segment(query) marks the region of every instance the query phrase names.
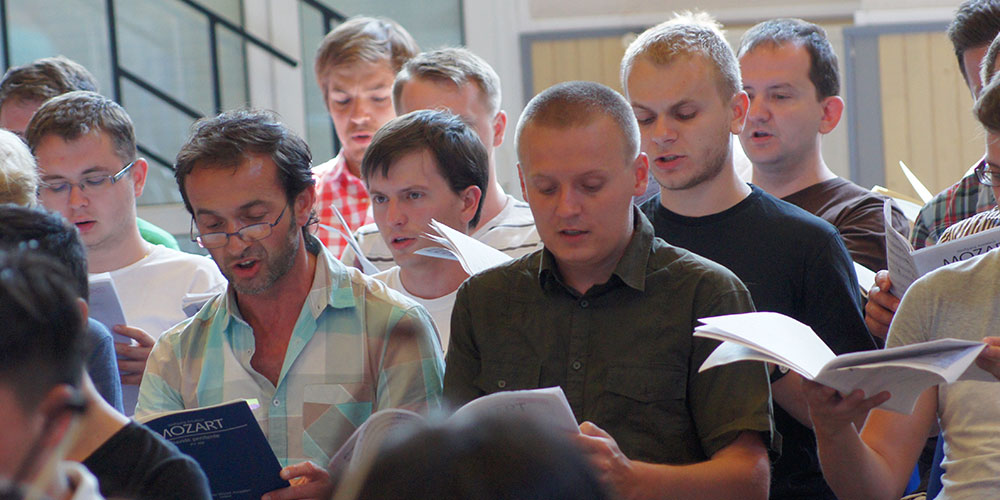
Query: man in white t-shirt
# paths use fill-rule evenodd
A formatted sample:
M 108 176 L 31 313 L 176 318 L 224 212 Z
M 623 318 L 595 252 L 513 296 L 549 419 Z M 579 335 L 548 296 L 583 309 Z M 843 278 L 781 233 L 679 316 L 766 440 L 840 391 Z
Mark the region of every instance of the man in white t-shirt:
M 419 54 L 408 61 L 397 75 L 393 87 L 393 103 L 398 116 L 419 109 L 446 109 L 460 116 L 479 137 L 485 147 L 489 164 L 489 183 L 482 195 L 482 213 L 478 222 L 470 229 L 470 236 L 515 258 L 532 252 L 542 246 L 528 205 L 505 193 L 497 180 L 494 150 L 502 144 L 507 122 L 506 113 L 500 108 L 501 100 L 500 80 L 493 68 L 481 58 L 463 48 L 446 48 Z M 394 266 L 394 256 L 385 245 L 375 224 L 369 224 L 360 228 L 355 234 L 365 255 L 380 271 Z M 346 264 L 354 266 L 357 258 L 349 246 L 340 259 Z
M 145 160 L 137 157 L 133 124 L 123 108 L 113 101 L 93 92 L 75 91 L 53 98 L 43 104 L 30 121 L 26 134 L 28 144 L 37 159 L 40 177 L 39 202 L 47 208 L 58 212 L 77 229 L 87 249 L 88 270 L 92 274 L 109 273 L 117 291 L 128 325 L 114 325 L 113 332 L 135 340 L 131 344 L 117 343 L 125 409 L 131 415 L 149 350 L 162 331 L 187 318 L 182 306 L 185 296 L 224 291 L 225 281 L 210 259 L 151 244 L 141 238 L 136 222 L 136 199 L 142 194 L 148 166 Z
M 468 276 L 458 261 L 420 255 L 415 251 L 433 245 L 423 234 L 433 231 L 428 227 L 432 219 L 467 234 L 482 216 L 484 192 L 488 190 L 489 171 L 486 151 L 476 134 L 458 117 L 446 111 L 420 110 L 392 119 L 377 132 L 362 161 L 361 173 L 371 195 L 373 214 L 381 236 L 395 261 L 395 266 L 374 276 L 423 306 L 430 312 L 445 350 L 449 339 L 451 313 L 458 288 Z

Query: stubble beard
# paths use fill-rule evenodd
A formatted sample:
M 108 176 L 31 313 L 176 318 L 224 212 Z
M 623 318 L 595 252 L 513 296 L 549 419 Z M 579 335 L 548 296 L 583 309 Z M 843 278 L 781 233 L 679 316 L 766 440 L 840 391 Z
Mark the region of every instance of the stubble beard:
M 236 292 L 242 295 L 258 295 L 263 293 L 273 286 L 277 281 L 290 271 L 294 264 L 300 243 L 298 233 L 301 229 L 294 224 L 290 224 L 289 230 L 285 235 L 287 244 L 275 255 L 264 260 L 266 267 L 264 276 L 260 277 L 259 283 L 239 283 L 226 275 Z

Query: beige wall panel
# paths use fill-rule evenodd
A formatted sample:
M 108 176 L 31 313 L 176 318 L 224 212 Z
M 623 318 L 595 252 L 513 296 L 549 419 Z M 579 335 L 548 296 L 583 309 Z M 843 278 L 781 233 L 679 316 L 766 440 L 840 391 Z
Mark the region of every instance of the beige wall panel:
M 606 79 L 603 64 L 600 39 L 594 38 L 586 38 L 577 41 L 578 58 L 579 70 L 577 79 L 588 80 L 604 83 Z
M 907 123 L 909 122 L 907 92 L 908 94 L 904 44 L 904 35 L 883 35 L 879 40 L 880 80 L 880 91 L 882 99 L 883 145 L 885 157 L 885 169 L 886 187 L 916 197 L 916 193 L 909 185 L 898 167 L 897 162 L 901 159 L 909 165 L 908 158 L 910 149 Z
M 575 39 L 569 40 L 561 40 L 552 42 L 553 46 L 553 61 L 554 79 L 550 82 L 548 86 L 559 82 L 577 79 L 580 74 L 580 67 L 579 40 Z M 548 87 L 536 88 L 536 92 L 543 90 Z
M 601 47 L 602 53 L 602 64 L 606 73 L 605 80 L 612 82 L 607 85 L 624 94 L 620 79 L 620 70 L 621 60 L 624 54 L 625 48 L 623 37 L 608 37 L 602 39 Z
M 553 42 L 534 42 L 531 47 L 532 84 L 534 89 L 543 89 L 548 87 L 552 81 L 556 79 L 554 63 Z M 538 92 L 536 91 L 525 97 L 526 100 L 534 96 Z
M 930 33 L 906 34 L 903 39 L 906 82 L 908 86 L 907 99 L 905 105 L 908 109 L 908 122 L 896 126 L 908 126 L 909 150 L 895 155 L 894 159 L 904 161 L 925 183 L 938 184 L 934 160 L 936 147 L 933 120 L 933 97 L 931 89 L 930 44 Z M 886 155 L 887 160 L 894 157 Z
M 959 76 L 958 68 L 951 45 L 944 33 L 932 34 L 931 52 L 932 86 L 934 97 L 933 104 L 936 151 L 933 168 L 936 172 L 936 186 L 927 186 L 936 192 L 948 186 L 961 177 L 968 166 L 975 158 L 969 159 L 970 152 L 977 157 L 975 151 L 981 148 L 976 140 L 974 131 L 971 135 L 963 135 L 963 130 L 968 129 L 974 130 L 974 121 L 970 114 L 971 98 L 963 81 Z

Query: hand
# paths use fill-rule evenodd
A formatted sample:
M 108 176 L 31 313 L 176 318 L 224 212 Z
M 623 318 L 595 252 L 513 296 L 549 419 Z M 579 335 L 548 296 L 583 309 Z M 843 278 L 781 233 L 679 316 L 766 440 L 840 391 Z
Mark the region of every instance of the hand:
M 141 381 L 151 349 L 155 343 L 155 339 L 142 329 L 125 325 L 115 325 L 113 329 L 115 333 L 133 339 L 138 345 L 119 342 L 115 342 L 115 350 L 119 357 L 118 364 L 122 385 L 138 385 Z
M 865 306 L 865 322 L 871 334 L 884 339 L 886 338 L 890 324 L 901 300 L 890 293 L 891 283 L 888 270 L 881 270 L 876 275 L 875 283 L 869 291 L 868 300 Z
M 852 392 L 848 396 L 843 396 L 836 390 L 809 380 L 803 379 L 802 389 L 809 405 L 809 413 L 813 424 L 813 428 L 817 435 L 822 434 L 829 436 L 834 436 L 849 429 L 852 432 L 857 432 L 856 422 L 863 422 L 869 411 L 887 401 L 891 396 L 886 390 L 866 399 L 863 392 L 859 389 Z
M 313 499 L 328 500 L 333 492 L 333 482 L 327 470 L 316 465 L 311 462 L 307 461 L 285 467 L 280 472 L 280 477 L 290 482 L 291 486 L 269 492 L 263 496 L 261 500 L 284 500 Z
M 977 365 L 981 368 L 989 372 L 1000 380 L 1000 337 L 987 337 L 982 340 L 987 346 L 980 354 L 976 360 Z
M 600 480 L 623 498 L 629 498 L 628 491 L 630 487 L 635 485 L 632 479 L 633 466 L 632 461 L 623 454 L 615 441 L 607 432 L 590 422 L 584 422 L 580 427 L 580 434 L 573 437 L 585 454 L 587 459 L 595 470 Z

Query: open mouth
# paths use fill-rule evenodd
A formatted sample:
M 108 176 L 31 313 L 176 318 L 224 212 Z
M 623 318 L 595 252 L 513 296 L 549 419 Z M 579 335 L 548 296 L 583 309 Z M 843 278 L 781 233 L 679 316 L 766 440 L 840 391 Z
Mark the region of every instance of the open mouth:
M 772 134 L 766 132 L 760 131 L 754 131 L 751 135 L 751 137 L 756 139 L 772 137 Z
M 81 231 L 86 231 L 92 228 L 97 222 L 93 220 L 86 220 L 74 222 L 74 225 Z

